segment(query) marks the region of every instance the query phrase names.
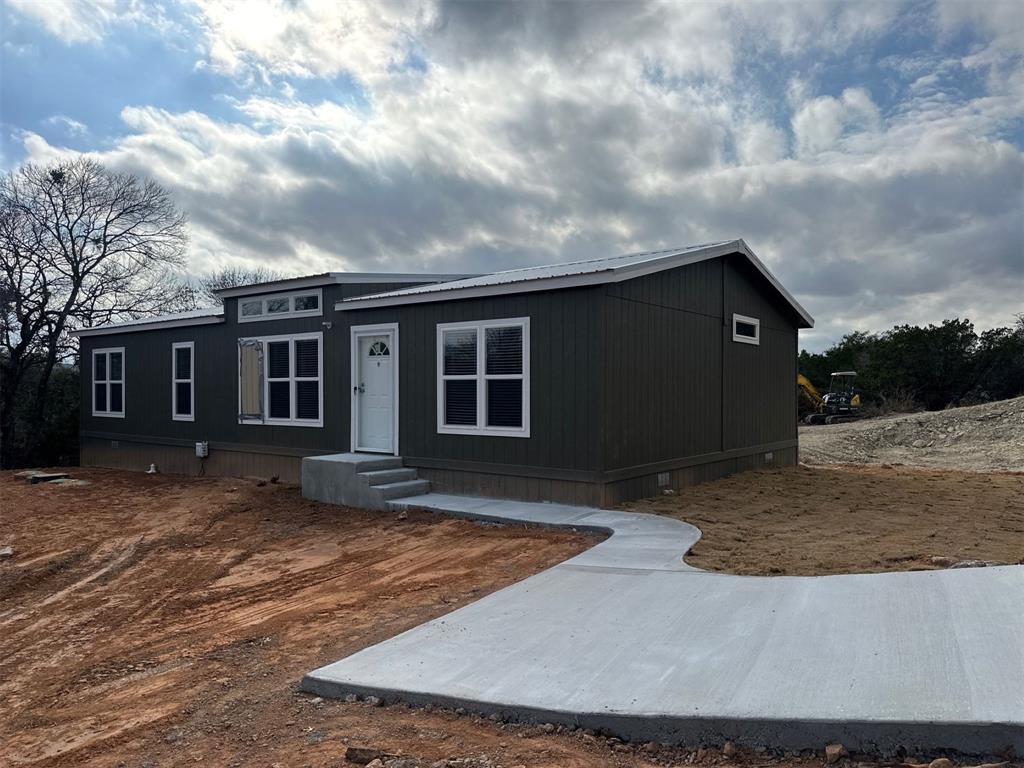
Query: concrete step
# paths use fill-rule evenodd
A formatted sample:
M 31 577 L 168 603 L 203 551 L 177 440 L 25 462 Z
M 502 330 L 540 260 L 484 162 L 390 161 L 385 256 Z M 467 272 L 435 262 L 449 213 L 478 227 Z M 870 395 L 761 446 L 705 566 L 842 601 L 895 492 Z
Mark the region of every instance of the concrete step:
M 379 492 L 384 500 L 390 500 L 403 497 L 424 494 L 428 492 L 430 488 L 430 482 L 427 480 L 417 479 L 391 483 L 375 486 L 375 490 Z
M 403 468 L 403 458 L 384 454 L 372 454 L 346 453 L 332 455 L 318 458 L 350 465 L 356 473 L 361 473 L 381 470 Z
M 399 469 L 389 469 L 360 472 L 359 477 L 365 478 L 370 486 L 375 486 L 417 479 L 417 471 L 412 468 L 403 468 Z

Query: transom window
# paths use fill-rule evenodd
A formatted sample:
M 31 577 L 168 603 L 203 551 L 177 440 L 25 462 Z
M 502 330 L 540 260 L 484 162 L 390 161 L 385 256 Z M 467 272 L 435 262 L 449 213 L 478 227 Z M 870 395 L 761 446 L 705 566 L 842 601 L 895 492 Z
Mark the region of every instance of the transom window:
M 734 314 L 732 322 L 733 324 L 733 330 L 732 339 L 736 342 L 759 345 L 759 319 L 738 314 Z
M 93 384 L 93 416 L 115 417 L 123 418 L 125 413 L 124 392 L 124 347 L 119 348 L 99 349 L 93 351 L 92 358 Z
M 238 299 L 238 322 L 250 322 L 288 317 L 314 316 L 322 314 L 322 289 L 313 289 L 299 292 L 242 298 Z
M 322 333 L 239 339 L 239 422 L 299 426 L 322 426 Z
M 189 342 L 172 343 L 172 419 L 182 421 L 194 421 L 194 342 Z
M 466 323 L 439 324 L 437 344 L 438 432 L 454 434 L 485 434 L 495 436 L 529 437 L 529 317 Z

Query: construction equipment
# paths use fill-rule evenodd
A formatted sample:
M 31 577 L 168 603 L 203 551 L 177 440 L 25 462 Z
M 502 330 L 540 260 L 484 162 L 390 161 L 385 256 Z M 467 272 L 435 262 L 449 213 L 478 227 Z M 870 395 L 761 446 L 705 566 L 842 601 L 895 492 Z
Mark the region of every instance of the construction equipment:
M 860 416 L 861 398 L 855 387 L 856 371 L 840 371 L 831 373 L 829 390 L 825 395 L 821 395 L 811 382 L 800 373 L 797 377 L 797 384 L 800 391 L 810 402 L 815 412 L 805 417 L 806 424 L 831 424 L 854 420 Z

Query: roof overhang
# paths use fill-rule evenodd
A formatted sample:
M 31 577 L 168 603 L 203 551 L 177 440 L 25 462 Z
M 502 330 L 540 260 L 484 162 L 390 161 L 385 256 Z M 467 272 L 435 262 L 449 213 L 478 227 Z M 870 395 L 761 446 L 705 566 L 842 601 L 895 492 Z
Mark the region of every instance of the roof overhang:
M 370 273 L 332 272 L 315 275 L 285 279 L 262 283 L 221 289 L 214 291 L 222 299 L 300 289 L 336 284 L 360 284 L 421 283 L 446 282 L 472 277 L 477 275 L 457 274 L 389 273 Z
M 736 253 L 744 255 L 749 261 L 778 292 L 800 318 L 807 329 L 814 326 L 814 320 L 750 249 L 743 240 L 739 239 L 694 250 L 680 251 L 637 263 L 590 272 L 561 276 L 534 278 L 488 285 L 460 287 L 456 285 L 447 287 L 442 282 L 433 290 L 414 293 L 379 294 L 348 298 L 335 303 L 335 310 L 343 311 L 505 295 L 509 294 L 543 291 L 619 282 Z
M 159 318 L 149 322 L 133 322 L 100 326 L 72 331 L 70 335 L 74 337 L 91 337 L 184 327 L 219 324 L 225 321 L 223 314 L 194 317 L 173 317 Z

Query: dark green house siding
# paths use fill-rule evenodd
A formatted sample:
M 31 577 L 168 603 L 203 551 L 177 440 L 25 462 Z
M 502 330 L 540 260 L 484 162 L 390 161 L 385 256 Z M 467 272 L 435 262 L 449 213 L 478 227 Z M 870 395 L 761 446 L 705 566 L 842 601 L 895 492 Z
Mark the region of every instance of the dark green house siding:
M 349 326 L 398 322 L 400 338 L 400 412 L 399 451 L 410 465 L 451 468 L 484 465 L 499 473 L 527 471 L 563 479 L 592 479 L 599 466 L 598 394 L 594 384 L 598 379 L 600 347 L 599 320 L 601 287 L 590 287 L 548 292 L 525 293 L 486 298 L 410 305 L 401 307 L 340 312 L 336 314 L 347 335 Z M 531 433 L 530 438 L 437 434 L 436 340 L 438 323 L 530 317 L 530 363 Z M 348 370 L 342 380 L 350 388 Z
M 396 284 L 348 284 L 323 286 L 323 316 L 238 324 L 236 299 L 227 300 L 225 323 L 82 338 L 83 370 L 89 370 L 92 349 L 125 346 L 126 418 L 92 417 L 90 377 L 84 377 L 82 428 L 85 461 L 142 468 L 158 458 L 176 471 L 196 471 L 193 442 L 206 439 L 212 447 L 206 470 L 231 474 L 279 473 L 286 479 L 297 479 L 299 456 L 350 450 L 351 368 L 349 342 L 352 325 L 399 324 L 399 454 L 442 489 L 603 505 L 656 492 L 666 484 L 680 485 L 750 467 L 796 461 L 796 403 L 794 395 L 798 317 L 778 293 L 739 253 L 615 283 L 381 308 L 334 311 L 334 303 L 344 297 L 397 289 Z M 518 317 L 530 317 L 530 438 L 437 434 L 437 324 Z M 323 427 L 238 424 L 238 338 L 322 331 L 323 335 Z M 171 343 L 195 342 L 195 422 L 171 420 Z M 761 344 L 756 346 L 732 341 L 732 313 L 760 318 Z

